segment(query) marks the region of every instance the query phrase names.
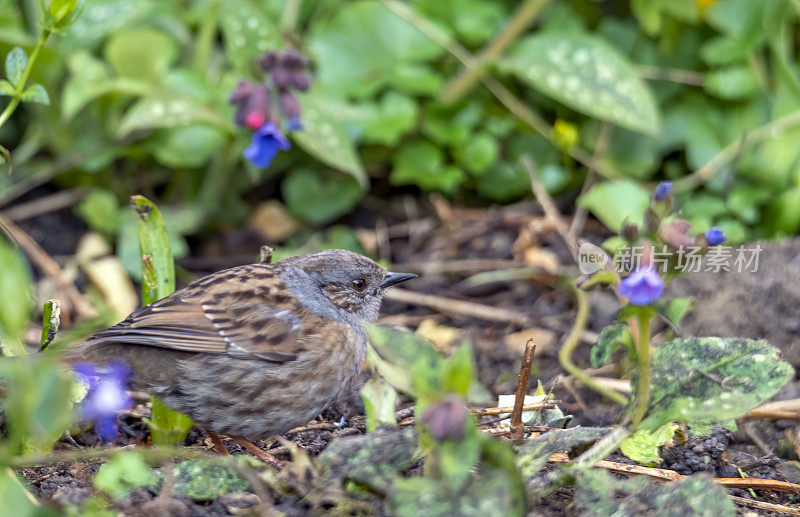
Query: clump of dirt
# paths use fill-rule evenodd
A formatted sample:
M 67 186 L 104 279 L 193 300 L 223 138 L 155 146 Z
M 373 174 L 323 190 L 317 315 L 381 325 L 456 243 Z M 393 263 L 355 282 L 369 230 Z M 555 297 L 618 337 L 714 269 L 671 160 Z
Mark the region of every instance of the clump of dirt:
M 679 473 L 685 475 L 701 472 L 706 472 L 715 477 L 734 477 L 739 476 L 735 469 L 723 461 L 722 455 L 728 448 L 732 439 L 732 433 L 724 428 L 718 426 L 713 428 L 711 435 L 689 435 L 685 445 L 664 447 L 661 452 L 662 462 L 661 467 L 667 469 L 674 470 Z

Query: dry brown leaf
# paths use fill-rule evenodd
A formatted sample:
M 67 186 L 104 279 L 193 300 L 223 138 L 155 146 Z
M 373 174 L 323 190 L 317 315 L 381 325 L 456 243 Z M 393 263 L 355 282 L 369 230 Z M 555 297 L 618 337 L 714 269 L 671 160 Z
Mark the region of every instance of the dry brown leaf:
M 529 339 L 533 339 L 536 346 L 536 350 L 535 355 L 537 356 L 544 352 L 556 339 L 556 333 L 550 330 L 542 328 L 530 328 L 505 336 L 503 340 L 508 350 L 521 354 L 524 352 L 526 344 Z
M 282 203 L 276 200 L 270 200 L 261 203 L 256 207 L 248 223 L 249 227 L 255 229 L 271 242 L 281 242 L 290 236 L 301 228 L 301 223 L 294 219 Z
M 119 259 L 115 256 L 110 254 L 112 250 L 110 246 L 103 237 L 95 233 L 88 233 L 81 238 L 75 256 L 80 266 L 94 286 L 99 290 L 104 299 L 120 319 L 125 317 L 138 307 L 139 300 L 135 287 Z
M 423 320 L 419 325 L 416 331 L 417 335 L 431 342 L 438 351 L 445 354 L 449 354 L 459 343 L 464 332 L 460 329 L 439 324 L 432 318 Z

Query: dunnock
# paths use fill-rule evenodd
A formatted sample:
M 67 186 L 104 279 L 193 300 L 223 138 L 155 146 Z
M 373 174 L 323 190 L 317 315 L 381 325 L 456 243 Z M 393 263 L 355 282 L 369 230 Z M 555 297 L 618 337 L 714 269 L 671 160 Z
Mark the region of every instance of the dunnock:
M 306 423 L 329 406 L 357 378 L 365 358 L 367 339 L 363 324 L 376 322 L 384 289 L 416 275 L 388 272 L 369 258 L 346 250 L 326 250 L 286 259 L 273 264 L 252 264 L 221 271 L 196 280 L 162 299 L 135 311 L 119 324 L 101 331 L 67 352 L 67 361 L 89 360 L 104 365 L 115 359 L 125 361 L 133 371 L 132 385 L 156 395 L 170 408 L 190 416 L 196 424 L 207 429 L 219 451 L 221 444 L 213 433 L 256 439 L 279 434 Z M 246 447 L 260 456 L 251 443 Z

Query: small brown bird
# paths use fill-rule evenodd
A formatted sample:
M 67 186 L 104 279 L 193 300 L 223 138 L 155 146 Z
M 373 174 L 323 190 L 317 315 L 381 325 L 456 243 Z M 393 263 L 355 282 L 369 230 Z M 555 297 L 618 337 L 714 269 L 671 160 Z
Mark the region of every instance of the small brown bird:
M 169 407 L 189 416 L 208 431 L 219 453 L 225 450 L 215 433 L 229 435 L 267 462 L 273 458 L 247 440 L 277 435 L 304 424 L 324 410 L 354 383 L 366 355 L 367 337 L 363 324 L 376 322 L 384 289 L 417 275 L 388 272 L 369 258 L 346 250 L 326 250 L 286 259 L 273 264 L 252 264 L 221 271 L 196 280 L 160 300 L 136 310 L 119 324 L 101 331 L 67 352 L 68 361 L 88 360 L 102 365 L 120 359 L 132 367 L 132 385 L 159 397 Z

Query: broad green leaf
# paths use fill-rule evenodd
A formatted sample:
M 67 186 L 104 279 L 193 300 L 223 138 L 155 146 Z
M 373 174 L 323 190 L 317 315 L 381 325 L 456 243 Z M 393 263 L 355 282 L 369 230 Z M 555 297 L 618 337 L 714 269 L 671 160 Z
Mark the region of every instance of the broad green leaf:
M 171 98 L 145 98 L 138 101 L 128 110 L 120 123 L 117 133 L 118 138 L 123 138 L 133 131 L 146 129 L 180 127 L 200 123 L 205 123 L 225 128 L 229 126 L 220 114 L 206 107 L 184 98 L 173 97 Z
M 444 165 L 444 155 L 440 148 L 426 140 L 415 140 L 404 145 L 396 152 L 393 162 L 393 169 L 390 176 L 390 182 L 395 185 L 414 184 L 426 190 L 441 190 L 447 192 L 452 192 L 466 179 L 463 171 L 457 167 Z
M 364 385 L 360 391 L 365 410 L 367 423 L 367 431 L 371 432 L 381 425 L 385 424 L 396 425 L 395 410 L 397 399 L 397 393 L 393 387 L 380 378 L 373 377 Z
M 476 176 L 481 176 L 487 173 L 488 169 L 497 162 L 500 155 L 500 147 L 497 139 L 484 131 L 473 136 L 467 141 L 461 144 L 454 149 L 454 157 L 459 165 Z
M 277 50 L 283 46 L 283 40 L 280 33 L 275 24 L 266 14 L 263 6 L 249 0 L 226 0 L 221 15 L 221 28 L 227 57 L 239 73 L 250 76 L 256 66 L 255 59 L 269 51 Z
M 425 65 L 408 63 L 401 63 L 392 71 L 392 75 L 389 80 L 390 84 L 402 92 L 413 95 L 427 95 L 432 96 L 438 94 L 441 90 L 445 82 L 443 77 L 435 70 Z
M 11 96 L 15 94 L 15 89 L 13 85 L 9 81 L 5 80 L 0 80 L 0 96 Z
M 119 76 L 151 82 L 157 82 L 163 79 L 171 65 L 178 56 L 178 49 L 173 39 L 163 32 L 153 28 L 136 28 L 114 33 L 105 46 L 105 56 L 107 61 Z
M 303 130 L 292 133 L 292 139 L 304 150 L 322 162 L 342 172 L 346 172 L 355 178 L 363 188 L 369 184 L 367 177 L 355 148 L 355 142 L 335 113 L 330 113 L 331 107 L 325 107 L 326 99 L 317 95 L 305 95 L 301 100 Z
M 297 217 L 316 225 L 321 225 L 332 221 L 346 213 L 363 197 L 364 191 L 356 180 L 349 176 L 333 172 L 322 173 L 306 168 L 294 168 L 281 183 L 281 190 L 285 201 L 291 213 Z
M 199 124 L 185 127 L 158 129 L 147 141 L 152 153 L 159 162 L 169 167 L 176 168 L 197 168 L 207 164 L 211 158 L 217 154 L 226 141 L 226 134 L 218 128 Z
M 694 299 L 690 297 L 677 297 L 670 300 L 663 309 L 663 314 L 673 325 L 678 326 L 683 318 L 692 307 L 694 303 Z
M 659 117 L 657 105 L 647 85 L 640 79 L 627 59 L 604 41 L 596 37 L 584 34 L 550 31 L 530 36 L 518 43 L 506 58 L 499 63 L 500 69 L 513 74 L 539 91 L 587 115 L 611 122 L 632 130 L 655 135 L 659 127 Z
M 108 190 L 100 189 L 95 189 L 90 192 L 80 203 L 76 208 L 76 212 L 89 226 L 93 230 L 109 236 L 115 234 L 119 228 L 121 215 L 118 199 L 114 193 Z
M 748 66 L 733 66 L 731 67 L 718 69 L 705 73 L 703 80 L 703 87 L 710 93 L 715 96 L 724 100 L 737 100 L 750 97 L 758 93 L 762 89 L 754 71 Z
M 623 441 L 620 445 L 620 451 L 629 458 L 642 465 L 654 466 L 662 461 L 659 455 L 659 448 L 671 439 L 678 427 L 677 424 L 667 423 L 652 433 L 644 429 L 639 430 Z
M 24 49 L 20 47 L 14 47 L 7 55 L 5 61 L 5 70 L 6 78 L 12 86 L 16 87 L 21 79 L 24 71 L 28 63 L 28 56 Z
M 591 362 L 593 368 L 597 368 L 610 362 L 614 353 L 620 345 L 630 347 L 632 343 L 629 327 L 624 324 L 615 324 L 602 329 L 595 344 L 592 346 L 590 354 Z
M 21 251 L 8 242 L 4 237 L 0 236 L 0 290 L 4 301 L 0 306 L 0 342 L 2 342 L 2 353 L 7 356 L 25 353 L 21 342 L 22 332 L 27 326 L 30 318 L 32 297 L 31 293 L 32 277 L 27 263 Z
M 380 2 L 369 0 L 344 3 L 333 16 L 313 25 L 310 35 L 310 47 L 316 63 L 319 82 L 333 93 L 358 97 L 368 97 L 377 91 L 391 79 L 396 67 L 403 63 L 427 61 L 441 54 L 444 50 L 425 36 L 409 22 L 398 16 Z
M 550 431 L 522 444 L 516 448 L 516 464 L 524 480 L 530 480 L 540 472 L 547 464 L 548 458 L 554 453 L 561 450 L 567 450 L 592 443 L 602 438 L 608 432 L 605 428 L 579 427 L 570 428 L 570 429 Z
M 22 93 L 21 98 L 22 102 L 38 103 L 46 105 L 50 104 L 48 93 L 42 85 L 37 83 L 30 86 Z
M 232 467 L 218 464 L 208 460 L 199 459 L 182 462 L 175 466 L 175 476 L 176 480 L 175 489 L 178 496 L 186 496 L 198 501 L 211 501 L 226 493 L 244 491 L 250 487 L 250 483 Z
M 24 481 L 20 479 L 13 469 L 5 467 L 0 470 L 0 501 L 3 501 L 4 507 L 16 517 L 55 517 L 62 514 L 55 509 L 47 506 L 43 506 L 38 500 L 26 487 Z
M 794 376 L 792 367 L 780 359 L 780 352 L 765 341 L 739 338 L 724 338 L 706 337 L 698 338 L 675 339 L 658 347 L 652 359 L 651 395 L 648 416 L 642 427 L 651 430 L 656 429 L 668 421 L 677 421 L 702 428 L 717 425 L 732 427 L 734 420 L 770 398 Z
M 104 40 L 107 35 L 112 34 L 121 28 L 142 18 L 151 11 L 157 3 L 150 0 L 93 0 L 89 2 L 83 2 L 80 8 L 80 14 L 75 21 L 67 30 L 64 39 L 64 48 L 71 50 L 90 50 Z
M 141 195 L 131 196 L 131 203 L 139 217 L 138 231 L 140 251 L 143 263 L 146 263 L 145 257 L 149 257 L 149 261 L 152 265 L 152 271 L 143 271 L 144 277 L 142 288 L 143 303 L 147 305 L 172 293 L 175 289 L 175 273 L 173 256 L 171 252 L 169 236 L 159 209 L 150 201 Z
M 442 387 L 445 392 L 452 392 L 462 397 L 466 397 L 472 383 L 474 374 L 475 367 L 472 354 L 472 347 L 469 341 L 465 341 L 445 362 L 443 368 Z
M 117 453 L 107 462 L 102 465 L 95 476 L 94 481 L 95 487 L 116 499 L 126 497 L 131 490 L 138 488 L 148 488 L 152 490 L 156 489 L 162 476 L 157 472 L 149 467 L 140 454 L 134 451 L 123 451 Z
M 60 22 L 74 11 L 77 5 L 77 0 L 51 0 L 48 10 L 50 15 L 56 22 Z
M 389 146 L 395 146 L 404 135 L 414 128 L 417 121 L 419 109 L 416 100 L 393 91 L 385 94 L 378 103 L 374 104 L 373 116 L 365 123 L 363 140 Z
M 635 224 L 642 224 L 643 214 L 649 203 L 650 193 L 638 183 L 631 180 L 615 180 L 601 183 L 594 186 L 585 194 L 578 199 L 578 205 L 588 209 L 609 228 L 613 231 L 619 232 L 623 223 L 628 222 Z
M 424 393 L 438 393 L 441 389 L 441 371 L 445 360 L 433 347 L 430 343 L 411 332 L 380 326 L 372 326 L 367 330 L 374 349 L 385 362 L 403 372 L 411 375 L 411 386 L 404 383 L 394 384 L 395 388 L 407 392 L 418 397 Z M 388 383 L 392 384 L 396 376 L 384 376 Z

